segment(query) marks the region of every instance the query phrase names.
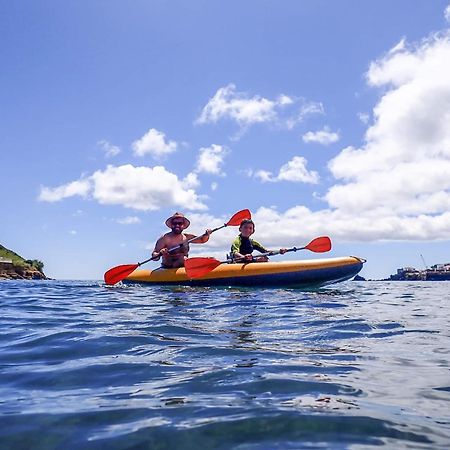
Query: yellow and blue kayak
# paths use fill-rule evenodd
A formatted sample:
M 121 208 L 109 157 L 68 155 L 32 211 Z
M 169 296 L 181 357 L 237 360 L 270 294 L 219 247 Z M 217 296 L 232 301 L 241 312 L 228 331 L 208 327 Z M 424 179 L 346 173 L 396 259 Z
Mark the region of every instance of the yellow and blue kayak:
M 216 286 L 268 287 L 311 288 L 318 287 L 343 281 L 350 279 L 360 272 L 363 266 L 364 259 L 352 256 L 320 259 L 277 262 L 244 263 L 222 264 L 200 278 L 189 279 L 184 268 L 170 269 L 158 268 L 153 270 L 137 269 L 122 281 L 127 284 L 134 283 L 152 285 Z

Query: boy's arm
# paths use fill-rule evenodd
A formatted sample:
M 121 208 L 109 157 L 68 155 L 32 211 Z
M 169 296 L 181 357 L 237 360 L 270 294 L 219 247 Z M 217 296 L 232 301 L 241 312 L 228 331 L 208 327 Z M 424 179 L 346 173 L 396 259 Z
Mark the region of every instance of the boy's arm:
M 258 241 L 252 240 L 252 242 L 253 248 L 261 253 L 267 253 L 269 250 L 262 246 Z

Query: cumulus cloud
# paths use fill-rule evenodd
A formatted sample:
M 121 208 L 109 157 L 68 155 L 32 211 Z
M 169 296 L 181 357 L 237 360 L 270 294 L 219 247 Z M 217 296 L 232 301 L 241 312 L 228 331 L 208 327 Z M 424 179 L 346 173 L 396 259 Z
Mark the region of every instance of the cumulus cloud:
M 450 5 L 448 5 L 445 10 L 444 15 L 445 15 L 445 19 L 450 23 Z
M 104 152 L 106 157 L 113 157 L 119 154 L 121 150 L 118 146 L 112 144 L 105 140 L 99 140 L 97 144 L 103 152 Z
M 314 132 L 310 131 L 304 134 L 302 138 L 305 143 L 318 143 L 324 145 L 328 145 L 336 142 L 340 139 L 339 132 L 333 132 L 327 127 L 322 128 L 324 129 Z
M 450 38 L 448 34 L 437 34 L 415 46 L 409 46 L 404 42 L 382 58 L 370 64 L 366 79 L 370 86 L 383 89 L 383 94 L 373 111 L 374 123 L 367 129 L 364 145 L 358 148 L 346 147 L 339 155 L 329 162 L 329 168 L 339 183 L 330 188 L 325 197 L 331 209 L 343 216 L 358 216 L 359 221 L 369 217 L 366 230 L 370 230 L 374 239 L 388 238 L 405 239 L 445 239 L 450 237 L 448 217 L 450 206 L 450 85 Z
M 40 193 L 38 197 L 39 200 L 49 202 L 56 202 L 61 200 L 67 198 L 74 196 L 80 196 L 85 197 L 88 195 L 91 185 L 89 179 L 83 179 L 75 181 L 60 186 L 56 188 L 41 187 Z
M 318 173 L 315 171 L 308 171 L 306 167 L 307 165 L 307 161 L 304 157 L 298 156 L 294 156 L 293 158 L 281 167 L 277 175 L 273 175 L 272 172 L 265 170 L 259 170 L 254 173 L 249 171 L 249 174 L 259 179 L 263 182 L 276 182 L 285 181 L 305 183 L 317 184 L 320 178 Z
M 259 95 L 252 96 L 244 92 L 237 92 L 235 84 L 230 84 L 224 87 L 219 88 L 215 95 L 211 98 L 203 109 L 199 117 L 196 122 L 200 124 L 215 123 L 223 119 L 227 119 L 235 121 L 243 128 L 259 123 L 275 123 L 279 124 L 283 123 L 286 127 L 291 128 L 301 121 L 307 116 L 312 114 L 323 113 L 323 108 L 322 104 L 315 102 L 309 102 L 302 99 L 297 99 L 283 94 L 279 95 L 275 100 L 270 100 Z M 290 113 L 287 118 L 283 116 L 283 111 L 289 108 Z M 292 110 L 293 105 L 297 107 L 297 111 Z
M 180 180 L 176 175 L 166 170 L 163 166 L 147 167 L 138 167 L 129 164 L 120 166 L 109 166 L 104 170 L 98 170 L 89 177 L 54 188 L 42 187 L 38 200 L 47 201 L 56 201 L 69 197 L 79 195 L 84 197 L 89 196 L 101 204 L 118 205 L 138 210 L 148 211 L 170 206 L 181 207 L 191 210 L 203 210 L 207 208 L 199 195 L 195 192 L 194 188 L 198 183 L 196 175 L 191 173 L 184 179 Z
M 450 126 L 450 35 L 441 32 L 413 46 L 403 40 L 381 58 L 371 64 L 367 73 L 367 83 L 381 93 L 380 98 L 374 108 L 371 123 L 366 132 L 363 145 L 345 147 L 329 164 L 329 168 L 336 181 L 321 200 L 327 201 L 327 207 L 315 211 L 300 205 L 281 212 L 274 208 L 260 208 L 252 214 L 257 224 L 258 238 L 268 246 L 299 245 L 320 234 L 330 235 L 336 241 L 358 241 L 365 242 L 385 240 L 450 240 Z M 257 176 L 264 181 L 279 180 L 270 171 L 260 171 Z
M 174 152 L 178 149 L 178 144 L 174 141 L 167 140 L 164 133 L 153 128 L 150 128 L 144 136 L 137 140 L 132 143 L 132 148 L 135 155 L 140 156 L 144 156 L 147 154 L 149 154 L 156 158 L 159 158 Z
M 197 162 L 197 166 L 196 170 L 199 174 L 200 172 L 207 173 L 217 175 L 225 175 L 222 171 L 222 166 L 224 162 L 224 159 L 229 152 L 227 148 L 217 144 L 213 144 L 208 147 L 200 148 Z

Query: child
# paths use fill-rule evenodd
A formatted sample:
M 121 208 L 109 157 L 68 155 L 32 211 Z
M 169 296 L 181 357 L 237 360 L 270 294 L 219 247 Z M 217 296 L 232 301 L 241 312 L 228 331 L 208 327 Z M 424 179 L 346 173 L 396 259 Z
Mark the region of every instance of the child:
M 231 248 L 231 258 L 236 262 L 249 262 L 253 261 L 260 262 L 268 262 L 268 257 L 264 255 L 254 258 L 251 253 L 256 250 L 262 253 L 266 253 L 270 252 L 258 242 L 249 237 L 254 233 L 255 229 L 254 222 L 250 219 L 244 219 L 241 223 L 239 229 L 240 233 L 233 242 Z M 284 254 L 288 249 L 283 248 L 279 250 L 280 254 Z

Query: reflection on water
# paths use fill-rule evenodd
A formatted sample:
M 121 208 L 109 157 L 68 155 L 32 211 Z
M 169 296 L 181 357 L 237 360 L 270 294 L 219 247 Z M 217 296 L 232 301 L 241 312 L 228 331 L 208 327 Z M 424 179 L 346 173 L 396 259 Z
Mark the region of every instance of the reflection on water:
M 448 449 L 450 445 L 450 408 L 448 283 L 342 283 L 331 288 L 307 292 L 277 289 L 105 286 L 98 282 L 0 282 L 0 383 L 0 448 L 186 448 L 284 449 L 289 448 L 367 448 L 372 447 Z

